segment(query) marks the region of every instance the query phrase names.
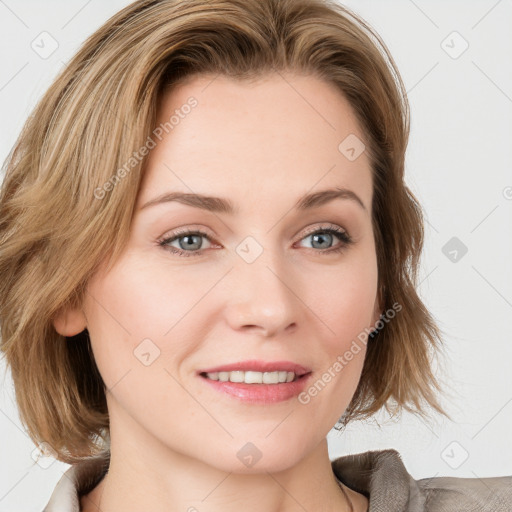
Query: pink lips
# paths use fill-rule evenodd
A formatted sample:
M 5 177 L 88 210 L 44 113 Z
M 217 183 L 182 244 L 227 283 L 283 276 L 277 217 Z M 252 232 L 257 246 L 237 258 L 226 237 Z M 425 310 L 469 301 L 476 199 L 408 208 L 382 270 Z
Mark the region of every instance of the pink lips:
M 258 404 L 265 404 L 281 402 L 289 399 L 299 394 L 304 388 L 311 374 L 311 370 L 300 365 L 287 361 L 277 361 L 269 362 L 253 360 L 251 361 L 244 361 L 210 368 L 198 371 L 198 374 L 204 381 L 218 391 L 234 397 L 247 403 Z M 226 382 L 211 380 L 206 377 L 206 373 L 222 372 L 220 371 L 251 371 L 264 372 L 281 371 L 294 372 L 297 378 L 291 382 L 272 384 L 253 384 Z

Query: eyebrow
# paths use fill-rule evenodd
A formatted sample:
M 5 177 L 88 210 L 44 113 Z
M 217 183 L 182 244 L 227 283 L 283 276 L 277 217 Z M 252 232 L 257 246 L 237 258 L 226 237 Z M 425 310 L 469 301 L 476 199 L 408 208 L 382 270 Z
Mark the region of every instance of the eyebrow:
M 239 213 L 239 210 L 232 201 L 228 199 L 192 193 L 176 192 L 166 192 L 146 202 L 139 210 L 142 210 L 154 205 L 171 202 L 176 202 L 212 212 L 233 215 Z M 362 209 L 366 211 L 365 205 L 356 193 L 351 190 L 344 188 L 337 187 L 304 195 L 296 203 L 294 207 L 297 210 L 302 211 L 320 207 L 336 199 L 350 200 L 358 204 Z

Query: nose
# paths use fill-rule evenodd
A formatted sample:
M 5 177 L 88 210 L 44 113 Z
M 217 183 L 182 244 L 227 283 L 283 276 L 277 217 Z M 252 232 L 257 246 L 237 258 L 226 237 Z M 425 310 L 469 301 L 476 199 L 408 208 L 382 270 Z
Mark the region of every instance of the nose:
M 229 290 L 229 295 L 225 309 L 227 321 L 231 328 L 237 331 L 253 331 L 267 337 L 274 337 L 280 334 L 291 332 L 297 328 L 299 315 L 304 316 L 304 305 L 295 289 L 297 286 L 289 272 L 285 271 L 283 264 L 278 262 L 276 258 L 266 257 L 262 254 L 257 260 L 249 264 L 242 260 L 237 262 L 234 269 L 230 273 L 228 286 Z

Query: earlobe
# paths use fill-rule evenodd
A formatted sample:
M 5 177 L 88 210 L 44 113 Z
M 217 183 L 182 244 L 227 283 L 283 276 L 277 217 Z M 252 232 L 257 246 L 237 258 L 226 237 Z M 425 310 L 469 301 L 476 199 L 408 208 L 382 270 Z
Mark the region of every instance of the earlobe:
M 86 318 L 82 310 L 78 309 L 68 309 L 58 312 L 53 319 L 53 324 L 56 331 L 60 334 L 67 337 L 75 336 L 84 330 L 87 326 Z

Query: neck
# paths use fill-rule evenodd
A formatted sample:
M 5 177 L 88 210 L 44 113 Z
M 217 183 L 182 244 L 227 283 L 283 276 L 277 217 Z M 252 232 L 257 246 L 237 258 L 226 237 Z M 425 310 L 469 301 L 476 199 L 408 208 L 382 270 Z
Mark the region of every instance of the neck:
M 296 464 L 274 471 L 270 468 L 243 472 L 226 471 L 164 446 L 155 439 L 140 438 L 123 422 L 123 429 L 117 429 L 115 422 L 111 421 L 110 465 L 108 473 L 94 491 L 82 501 L 84 512 L 100 510 L 104 512 L 151 510 L 155 512 L 169 512 L 172 503 L 172 510 L 200 512 L 206 509 L 210 512 L 237 512 L 241 509 L 248 512 L 291 512 L 299 509 L 344 512 L 366 510 L 366 506 L 360 508 L 362 496 L 347 488 L 340 488 L 333 474 L 325 438 Z

